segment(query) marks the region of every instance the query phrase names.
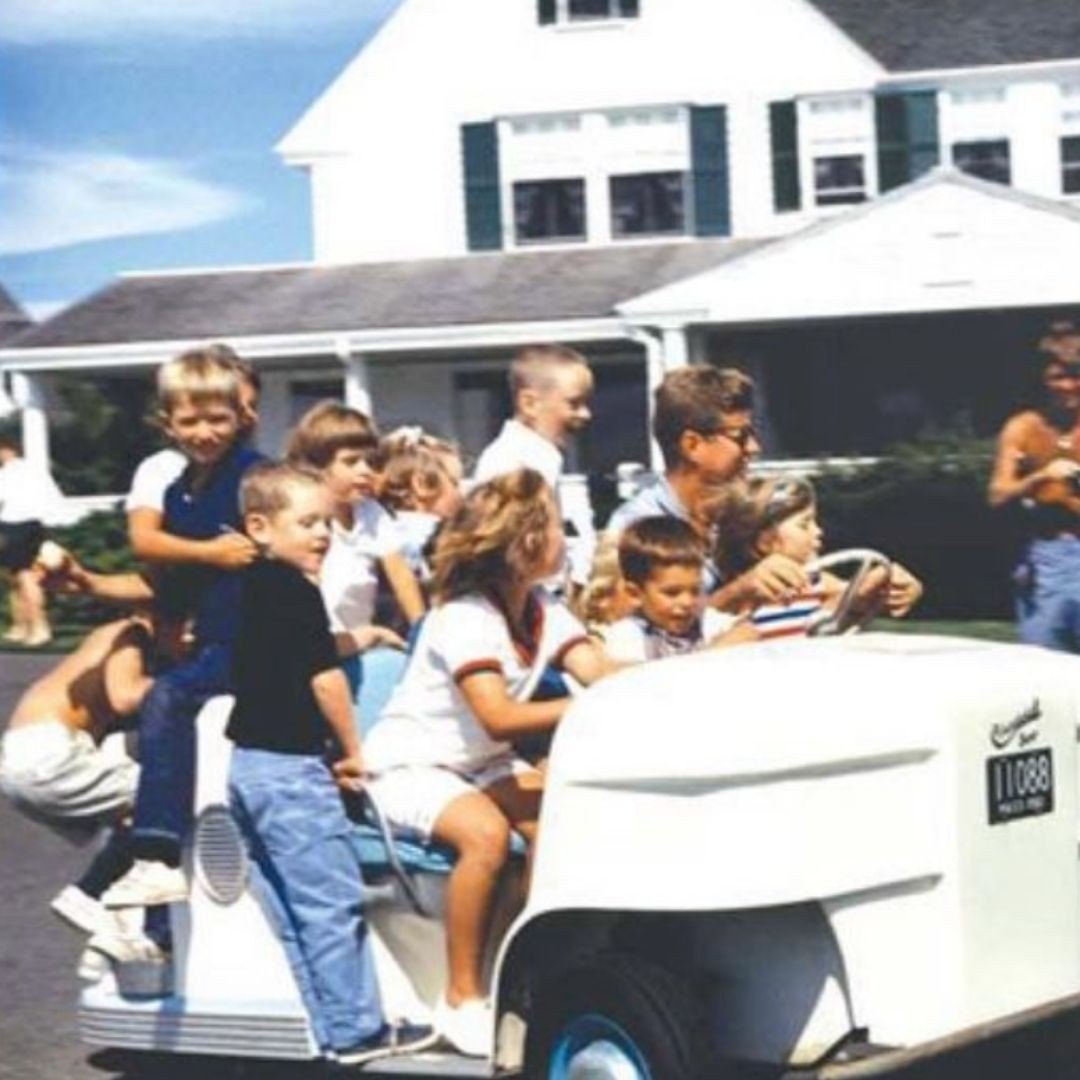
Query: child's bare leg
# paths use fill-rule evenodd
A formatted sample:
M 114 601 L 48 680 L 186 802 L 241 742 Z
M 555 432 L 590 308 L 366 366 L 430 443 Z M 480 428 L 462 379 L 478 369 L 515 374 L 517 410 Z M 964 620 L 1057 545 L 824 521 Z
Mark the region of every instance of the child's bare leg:
M 449 1004 L 455 1007 L 467 999 L 485 997 L 482 967 L 493 902 L 501 873 L 509 855 L 510 825 L 496 804 L 484 793 L 478 791 L 456 797 L 435 821 L 433 838 L 456 848 L 459 857 L 449 878 L 447 890 L 447 938 L 449 979 L 446 997 Z
M 527 895 L 531 877 L 535 847 L 538 837 L 538 820 L 545 779 L 543 771 L 536 769 L 528 772 L 519 773 L 491 785 L 483 792 L 493 800 L 509 821 L 512 828 L 521 834 L 528 846 L 527 857 L 523 882 L 522 903 Z
M 15 572 L 15 589 L 20 595 L 23 622 L 29 644 L 42 644 L 50 638 L 51 632 L 46 613 L 46 599 L 43 587 L 36 573 L 31 568 Z

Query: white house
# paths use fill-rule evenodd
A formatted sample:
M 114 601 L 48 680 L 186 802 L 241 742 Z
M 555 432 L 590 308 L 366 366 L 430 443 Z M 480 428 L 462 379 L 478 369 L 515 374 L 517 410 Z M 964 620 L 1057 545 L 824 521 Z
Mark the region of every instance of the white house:
M 1073 0 L 518 0 L 404 0 L 386 25 L 279 143 L 281 156 L 310 174 L 314 253 L 307 265 L 128 276 L 0 347 L 0 365 L 15 375 L 25 425 L 39 433 L 48 382 L 71 372 L 129 379 L 194 341 L 225 338 L 261 367 L 265 388 L 263 440 L 273 450 L 294 415 L 316 396 L 340 392 L 388 425 L 404 420 L 424 422 L 478 451 L 506 411 L 503 370 L 514 346 L 533 340 L 561 340 L 586 350 L 599 375 L 595 423 L 578 447 L 578 467 L 596 473 L 647 454 L 648 391 L 669 367 L 695 361 L 739 362 L 759 378 L 769 451 L 778 457 L 862 453 L 964 410 L 980 430 L 992 430 L 1013 400 L 1035 341 L 1048 319 L 1080 303 L 1080 8 Z

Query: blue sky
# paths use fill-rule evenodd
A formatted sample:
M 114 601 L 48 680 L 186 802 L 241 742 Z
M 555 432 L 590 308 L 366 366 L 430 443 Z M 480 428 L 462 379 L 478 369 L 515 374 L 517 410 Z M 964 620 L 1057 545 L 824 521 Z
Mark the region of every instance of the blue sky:
M 122 271 L 303 261 L 311 256 L 306 175 L 281 163 L 272 147 L 377 29 L 399 0 L 0 0 L 0 283 L 37 317 L 96 290 Z

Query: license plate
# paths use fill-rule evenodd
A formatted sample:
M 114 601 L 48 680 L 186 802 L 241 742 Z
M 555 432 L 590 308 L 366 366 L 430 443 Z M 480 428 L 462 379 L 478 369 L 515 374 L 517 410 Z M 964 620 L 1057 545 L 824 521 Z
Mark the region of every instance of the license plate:
M 992 757 L 987 760 L 987 774 L 989 823 L 993 825 L 1005 823 L 1022 818 L 1050 813 L 1054 806 L 1054 783 L 1052 753 L 1048 748 L 1019 753 Z

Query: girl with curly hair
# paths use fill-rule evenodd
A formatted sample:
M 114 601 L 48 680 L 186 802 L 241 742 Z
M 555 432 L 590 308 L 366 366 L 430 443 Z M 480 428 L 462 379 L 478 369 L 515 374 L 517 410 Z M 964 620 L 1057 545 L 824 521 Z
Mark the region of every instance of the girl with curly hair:
M 475 487 L 441 531 L 433 557 L 435 607 L 424 620 L 407 670 L 365 745 L 365 766 L 374 776 L 367 788 L 394 827 L 453 847 L 458 857 L 448 883 L 446 912 L 449 982 L 434 1019 L 439 1031 L 465 1054 L 484 1055 L 490 1050 L 492 1020 L 483 979 L 482 962 L 497 884 L 509 857 L 511 831 L 517 831 L 530 844 L 535 841 L 544 774 L 515 754 L 514 740 L 551 731 L 564 713 L 568 699 L 530 701 L 543 670 L 551 664 L 588 685 L 614 666 L 563 603 L 540 586 L 563 565 L 564 537 L 554 494 L 537 471 L 521 468 Z

